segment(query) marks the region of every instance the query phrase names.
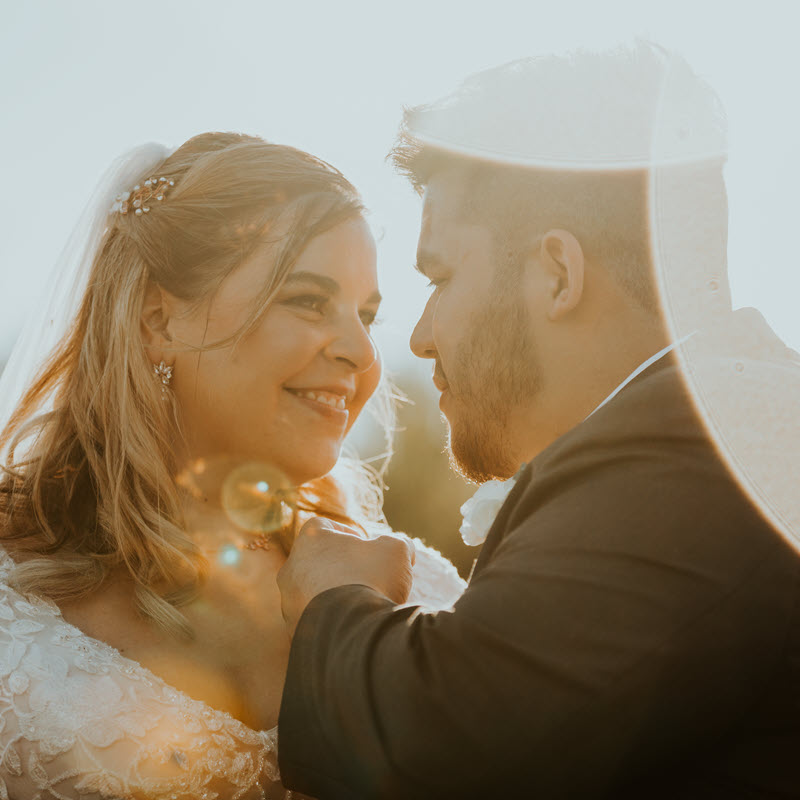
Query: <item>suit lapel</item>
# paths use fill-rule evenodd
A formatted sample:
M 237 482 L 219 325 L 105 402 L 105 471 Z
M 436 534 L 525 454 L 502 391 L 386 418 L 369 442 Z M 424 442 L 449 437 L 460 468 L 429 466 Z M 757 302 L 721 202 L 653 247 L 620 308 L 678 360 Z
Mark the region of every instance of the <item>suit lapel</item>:
M 478 558 L 471 577 L 476 576 L 486 564 L 503 537 L 506 531 L 508 520 L 519 498 L 531 482 L 532 474 L 532 463 L 528 463 L 523 469 L 515 485 L 501 507 L 488 533 Z

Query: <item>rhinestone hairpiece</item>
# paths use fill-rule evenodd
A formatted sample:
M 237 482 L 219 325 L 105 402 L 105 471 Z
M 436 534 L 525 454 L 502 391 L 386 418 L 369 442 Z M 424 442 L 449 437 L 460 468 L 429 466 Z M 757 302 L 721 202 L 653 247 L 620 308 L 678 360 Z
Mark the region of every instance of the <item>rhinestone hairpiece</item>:
M 123 192 L 117 196 L 111 208 L 110 213 L 128 214 L 131 208 L 137 217 L 147 213 L 151 210 L 149 205 L 153 200 L 160 202 L 164 200 L 169 189 L 174 186 L 174 181 L 165 177 L 149 178 L 142 184 L 138 184 L 129 192 Z

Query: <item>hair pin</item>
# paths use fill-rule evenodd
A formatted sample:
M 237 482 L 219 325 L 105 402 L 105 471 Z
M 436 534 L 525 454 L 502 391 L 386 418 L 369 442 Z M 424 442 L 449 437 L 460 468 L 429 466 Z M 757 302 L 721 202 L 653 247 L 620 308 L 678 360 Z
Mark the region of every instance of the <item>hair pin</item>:
M 164 177 L 146 179 L 142 184 L 135 185 L 131 191 L 126 191 L 117 195 L 109 213 L 128 214 L 131 209 L 135 215 L 140 216 L 150 212 L 151 208 L 150 204 L 154 201 L 159 202 L 164 200 L 169 189 L 174 186 L 174 180 Z

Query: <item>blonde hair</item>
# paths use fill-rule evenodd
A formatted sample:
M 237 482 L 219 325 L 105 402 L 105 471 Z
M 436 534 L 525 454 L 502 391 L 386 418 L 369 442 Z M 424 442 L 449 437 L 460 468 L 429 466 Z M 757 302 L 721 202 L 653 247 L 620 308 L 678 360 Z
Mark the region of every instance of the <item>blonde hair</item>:
M 174 181 L 166 200 L 146 215 L 114 214 L 93 262 L 89 283 L 71 330 L 53 352 L 0 435 L 0 446 L 10 445 L 0 484 L 0 537 L 19 561 L 15 574 L 16 586 L 59 602 L 84 596 L 99 588 L 113 570 L 124 569 L 134 579 L 139 610 L 165 628 L 190 632 L 178 607 L 192 596 L 202 578 L 204 560 L 183 529 L 181 492 L 176 481 L 178 467 L 172 447 L 179 420 L 173 403 L 164 403 L 139 331 L 144 296 L 151 281 L 183 300 L 202 302 L 264 241 L 264 231 L 277 229 L 274 268 L 242 326 L 231 339 L 208 346 L 220 347 L 247 334 L 258 321 L 308 241 L 343 221 L 364 213 L 356 189 L 332 166 L 302 151 L 239 134 L 209 133 L 194 137 L 167 158 L 153 173 Z M 364 524 L 381 523 L 380 488 L 366 471 L 352 464 L 345 484 L 327 476 L 301 488 L 306 508 L 339 519 Z M 32 442 L 18 461 L 14 451 L 21 441 Z

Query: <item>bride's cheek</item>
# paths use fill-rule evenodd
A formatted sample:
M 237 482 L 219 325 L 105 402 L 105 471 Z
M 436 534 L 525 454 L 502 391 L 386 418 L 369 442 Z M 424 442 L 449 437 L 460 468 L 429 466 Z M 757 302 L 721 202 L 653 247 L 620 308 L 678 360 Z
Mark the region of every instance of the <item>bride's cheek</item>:
M 358 393 L 363 396 L 362 406 L 366 403 L 375 392 L 379 386 L 383 370 L 382 358 L 380 352 L 376 347 L 375 354 L 375 360 L 372 366 L 366 372 L 362 374 L 359 384 Z

